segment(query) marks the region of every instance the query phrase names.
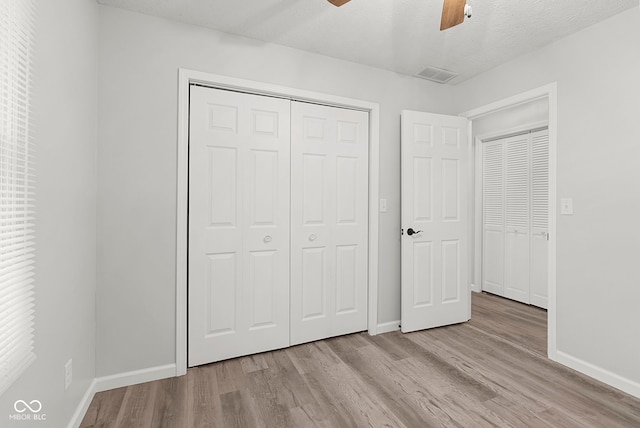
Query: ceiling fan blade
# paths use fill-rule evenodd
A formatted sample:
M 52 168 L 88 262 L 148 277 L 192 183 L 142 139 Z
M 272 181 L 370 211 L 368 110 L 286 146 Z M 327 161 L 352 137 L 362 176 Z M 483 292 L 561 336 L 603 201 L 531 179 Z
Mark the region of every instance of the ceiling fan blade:
M 464 21 L 466 0 L 444 0 L 440 31 L 441 31 L 452 27 L 462 23 Z
M 339 6 L 338 7 L 343 5 L 350 1 L 351 0 L 328 0 L 329 2 L 335 6 Z

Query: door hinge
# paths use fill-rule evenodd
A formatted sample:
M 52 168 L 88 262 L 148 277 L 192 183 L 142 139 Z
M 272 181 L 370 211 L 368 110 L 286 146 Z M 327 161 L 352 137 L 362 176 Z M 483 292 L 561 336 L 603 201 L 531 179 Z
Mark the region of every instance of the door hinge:
M 401 235 L 404 235 L 404 230 L 402 227 L 401 231 Z

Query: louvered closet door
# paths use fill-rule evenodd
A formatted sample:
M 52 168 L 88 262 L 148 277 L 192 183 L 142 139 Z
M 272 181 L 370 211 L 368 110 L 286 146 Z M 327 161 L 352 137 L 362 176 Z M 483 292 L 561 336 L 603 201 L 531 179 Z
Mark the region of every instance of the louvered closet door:
M 524 303 L 530 303 L 530 190 L 529 147 L 529 136 L 526 134 L 505 139 L 505 194 L 506 220 L 505 289 L 504 296 Z
M 547 308 L 548 222 L 548 197 L 549 193 L 548 176 L 548 132 L 544 130 L 484 143 L 482 149 L 483 163 L 483 225 L 482 284 L 483 290 L 525 303 L 530 303 L 543 308 Z
M 549 144 L 548 131 L 544 130 L 531 133 L 531 224 L 532 228 L 531 261 L 531 304 L 547 309 L 548 291 L 548 208 L 549 186 L 548 178 L 549 172 L 548 158 L 549 154 Z
M 188 262 L 189 296 L 189 366 L 193 366 L 282 347 L 289 346 L 289 167 L 290 145 L 290 101 L 274 98 L 192 86 L 190 96 L 189 209 L 189 258 Z
M 482 262 L 483 266 L 482 289 L 500 296 L 504 295 L 505 259 L 505 245 L 504 180 L 504 147 L 503 140 L 483 143 L 483 255 Z
M 292 102 L 291 194 L 291 345 L 366 330 L 367 326 L 367 258 L 368 226 L 368 113 L 298 102 Z

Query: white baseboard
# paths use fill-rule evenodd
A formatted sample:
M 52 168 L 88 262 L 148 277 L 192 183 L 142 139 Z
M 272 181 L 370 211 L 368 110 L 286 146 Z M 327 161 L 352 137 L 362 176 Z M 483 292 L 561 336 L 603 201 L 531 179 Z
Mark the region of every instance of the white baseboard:
M 383 323 L 377 325 L 377 333 L 380 334 L 395 331 L 400 330 L 400 321 L 398 320 L 399 321 L 394 321 Z
M 554 356 L 554 360 L 566 366 L 620 390 L 633 396 L 640 398 L 640 384 L 597 366 L 565 353 L 561 351 L 557 351 Z
M 68 428 L 78 428 L 82 422 L 83 419 L 87 411 L 96 392 L 96 379 L 93 379 L 72 417 L 68 425 Z
M 176 364 L 155 367 L 134 371 L 113 375 L 97 378 L 92 381 L 68 424 L 68 428 L 78 428 L 80 425 L 96 393 L 108 390 L 137 384 L 176 376 Z
M 97 378 L 95 392 L 100 392 L 117 388 L 129 386 L 141 383 L 163 379 L 176 376 L 176 364 L 169 364 L 169 365 L 154 367 L 102 377 Z

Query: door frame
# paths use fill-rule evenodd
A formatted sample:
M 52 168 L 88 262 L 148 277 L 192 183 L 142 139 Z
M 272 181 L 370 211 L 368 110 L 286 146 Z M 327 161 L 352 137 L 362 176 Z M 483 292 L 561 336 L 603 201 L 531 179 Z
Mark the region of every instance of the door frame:
M 474 171 L 469 179 L 474 180 L 472 188 L 476 190 L 473 194 L 471 203 L 476 211 L 475 215 L 470 216 L 470 228 L 475 236 L 474 245 L 470 250 L 474 259 L 473 280 L 470 287 L 475 291 L 481 290 L 481 277 L 478 276 L 480 272 L 477 267 L 482 254 L 481 242 L 478 238 L 478 220 L 477 210 L 481 205 L 481 195 L 478 201 L 478 183 L 476 179 L 478 170 L 479 152 L 479 145 L 488 135 L 474 141 L 472 130 L 473 120 L 487 115 L 539 99 L 547 99 L 549 108 L 547 125 L 549 134 L 549 226 L 548 270 L 547 353 L 549 358 L 557 361 L 557 343 L 556 322 L 557 318 L 556 291 L 557 247 L 557 152 L 558 130 L 557 83 L 554 82 L 465 112 L 459 115 L 469 119 L 469 143 L 474 149 Z M 513 132 L 519 129 L 505 130 Z
M 380 107 L 377 103 L 287 87 L 181 68 L 178 71 L 177 194 L 176 267 L 176 377 L 187 373 L 187 365 L 188 277 L 188 190 L 189 116 L 189 85 L 197 84 L 214 88 L 274 97 L 369 112 L 369 158 L 368 233 L 368 306 L 367 310 L 368 332 L 371 336 L 377 334 L 379 216 L 378 208 L 379 192 L 379 145 Z

